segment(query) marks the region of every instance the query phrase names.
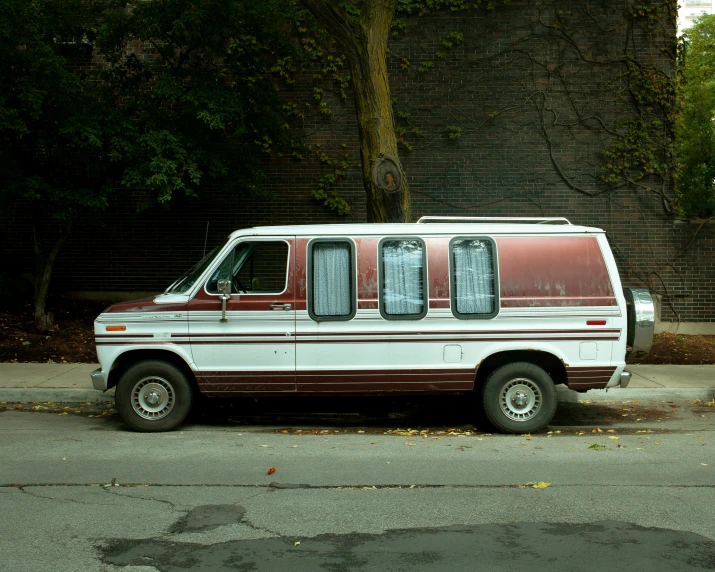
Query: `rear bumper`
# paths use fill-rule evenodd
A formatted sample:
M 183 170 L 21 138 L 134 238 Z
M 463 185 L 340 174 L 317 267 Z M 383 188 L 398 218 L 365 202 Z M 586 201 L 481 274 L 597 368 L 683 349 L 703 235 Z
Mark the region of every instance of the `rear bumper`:
M 628 386 L 630 382 L 632 377 L 632 373 L 627 371 L 623 371 L 620 376 L 620 380 L 619 387 L 624 388 Z
M 102 391 L 107 391 L 107 376 L 102 372 L 101 368 L 100 368 L 93 371 L 90 375 L 94 389 Z

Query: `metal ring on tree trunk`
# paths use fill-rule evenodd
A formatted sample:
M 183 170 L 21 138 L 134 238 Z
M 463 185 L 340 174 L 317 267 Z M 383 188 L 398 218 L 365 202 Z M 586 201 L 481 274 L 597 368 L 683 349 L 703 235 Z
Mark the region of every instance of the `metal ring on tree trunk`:
M 402 175 L 399 166 L 395 161 L 388 157 L 382 157 L 374 163 L 372 171 L 372 178 L 374 184 L 387 193 L 393 193 L 399 191 L 402 185 Z

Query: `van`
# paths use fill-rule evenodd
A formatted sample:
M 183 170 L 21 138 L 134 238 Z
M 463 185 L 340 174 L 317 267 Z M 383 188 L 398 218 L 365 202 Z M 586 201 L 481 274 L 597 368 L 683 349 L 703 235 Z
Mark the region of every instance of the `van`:
M 503 433 L 529 433 L 545 429 L 557 406 L 556 384 L 578 391 L 627 386 L 631 376 L 625 369 L 627 352 L 648 353 L 654 328 L 653 302 L 647 289 L 622 290 L 615 260 L 603 230 L 574 225 L 562 218 L 425 217 L 416 223 L 276 226 L 239 230 L 155 298 L 113 304 L 95 319 L 95 332 L 100 368 L 90 374 L 95 388 L 103 391 L 116 386 L 116 408 L 126 425 L 138 431 L 166 431 L 182 423 L 197 397 L 307 395 L 475 394 L 489 422 Z

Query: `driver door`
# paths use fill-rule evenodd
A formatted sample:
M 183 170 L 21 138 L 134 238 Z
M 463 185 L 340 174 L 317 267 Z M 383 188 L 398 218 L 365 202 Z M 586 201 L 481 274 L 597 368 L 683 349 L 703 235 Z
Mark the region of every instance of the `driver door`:
M 189 303 L 189 336 L 198 382 L 202 392 L 209 395 L 295 391 L 295 237 L 247 237 L 238 241 L 232 251 Z M 222 303 L 217 283 L 219 278 L 229 278 L 231 282 L 231 293 L 226 305 L 226 321 L 222 322 Z

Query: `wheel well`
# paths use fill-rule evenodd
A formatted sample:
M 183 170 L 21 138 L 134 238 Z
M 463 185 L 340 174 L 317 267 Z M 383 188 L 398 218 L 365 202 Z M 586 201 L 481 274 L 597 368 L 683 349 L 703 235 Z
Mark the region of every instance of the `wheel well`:
M 108 389 L 115 387 L 126 370 L 133 365 L 139 362 L 149 360 L 161 360 L 172 364 L 181 369 L 187 376 L 190 381 L 196 388 L 197 384 L 195 376 L 193 372 L 182 357 L 173 352 L 162 350 L 136 350 L 123 353 L 117 357 L 110 371 L 108 379 Z
M 475 383 L 475 387 L 481 387 L 487 378 L 494 370 L 503 365 L 516 362 L 527 362 L 538 366 L 545 370 L 550 376 L 555 384 L 565 384 L 567 381 L 566 371 L 564 363 L 554 355 L 550 353 L 538 350 L 516 350 L 512 351 L 506 351 L 493 354 L 485 359 L 478 365 Z

